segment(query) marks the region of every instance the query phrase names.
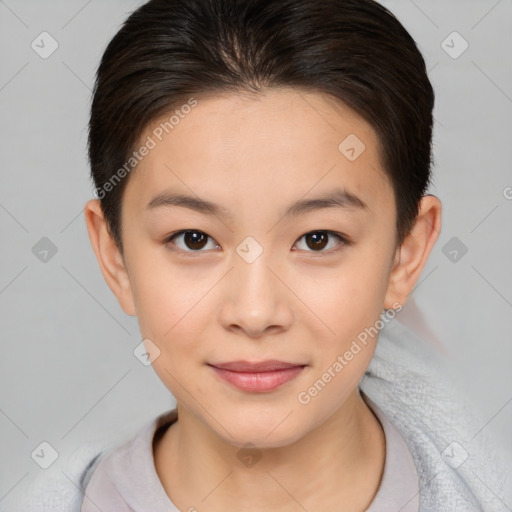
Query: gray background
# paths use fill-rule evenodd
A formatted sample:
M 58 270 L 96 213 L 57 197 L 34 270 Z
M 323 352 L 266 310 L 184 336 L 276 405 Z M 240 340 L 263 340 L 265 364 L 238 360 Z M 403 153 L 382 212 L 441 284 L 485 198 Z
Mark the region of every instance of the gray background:
M 131 0 L 52 1 L 0 0 L 0 92 L 1 146 L 0 228 L 3 242 L 0 257 L 0 298 L 2 353 L 0 360 L 0 461 L 0 507 L 7 509 L 41 470 L 30 455 L 42 441 L 47 441 L 62 455 L 85 441 L 111 435 L 126 439 L 151 418 L 174 405 L 174 400 L 153 371 L 134 357 L 133 350 L 141 341 L 136 319 L 125 315 L 104 281 L 89 243 L 82 210 L 92 193 L 86 157 L 88 109 L 95 71 L 105 47 L 127 14 L 143 2 Z M 392 0 L 383 2 L 410 31 L 425 57 L 436 95 L 434 194 L 443 201 L 444 215 L 442 233 L 413 295 L 432 332 L 452 356 L 465 379 L 466 389 L 481 409 L 487 430 L 493 433 L 511 458 L 512 448 L 512 338 L 512 168 L 511 164 L 512 72 L 512 4 L 511 0 L 449 1 Z M 45 60 L 30 47 L 43 30 L 49 32 L 60 46 Z M 34 253 L 43 237 L 50 239 L 58 251 L 42 262 Z M 447 38 L 455 30 L 470 44 L 465 52 L 454 58 L 464 42 L 456 36 Z

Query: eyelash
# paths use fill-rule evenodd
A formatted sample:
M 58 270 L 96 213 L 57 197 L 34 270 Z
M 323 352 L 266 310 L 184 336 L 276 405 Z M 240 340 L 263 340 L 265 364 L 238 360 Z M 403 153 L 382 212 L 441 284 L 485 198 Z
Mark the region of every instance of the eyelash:
M 180 253 L 186 256 L 194 256 L 202 252 L 206 252 L 203 250 L 187 250 L 171 247 L 172 241 L 182 235 L 189 232 L 198 233 L 206 235 L 209 239 L 213 240 L 214 239 L 201 230 L 189 229 L 185 230 L 181 230 L 173 233 L 166 238 L 164 242 L 167 248 L 172 251 Z M 325 233 L 330 237 L 334 236 L 339 239 L 341 243 L 341 247 L 337 247 L 333 249 L 316 251 L 310 250 L 305 252 L 321 254 L 323 253 L 330 254 L 339 250 L 344 246 L 347 246 L 351 244 L 350 240 L 345 236 L 340 233 L 328 230 L 312 230 L 299 237 L 298 241 L 300 240 L 309 234 L 316 233 Z

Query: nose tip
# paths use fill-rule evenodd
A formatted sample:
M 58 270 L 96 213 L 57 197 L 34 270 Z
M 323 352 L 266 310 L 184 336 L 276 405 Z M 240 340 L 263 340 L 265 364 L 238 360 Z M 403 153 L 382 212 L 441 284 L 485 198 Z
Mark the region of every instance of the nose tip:
M 293 319 L 293 315 L 282 285 L 268 266 L 264 257 L 262 255 L 249 264 L 241 257 L 228 277 L 221 313 L 221 322 L 226 329 L 233 331 L 243 331 L 247 337 L 259 338 L 267 334 L 276 333 L 289 327 Z
M 234 323 L 229 326 L 229 329 L 235 332 L 240 332 L 244 333 L 248 337 L 254 339 L 258 339 L 263 337 L 267 335 L 274 334 L 278 332 L 283 329 L 278 325 L 266 325 L 260 320 L 256 319 L 252 322 L 248 321 L 239 321 L 238 323 Z

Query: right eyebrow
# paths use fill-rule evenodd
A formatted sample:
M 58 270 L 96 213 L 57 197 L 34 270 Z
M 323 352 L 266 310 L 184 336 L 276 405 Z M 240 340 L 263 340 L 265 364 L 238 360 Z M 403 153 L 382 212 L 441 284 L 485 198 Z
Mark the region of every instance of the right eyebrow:
M 191 196 L 184 194 L 168 192 L 164 192 L 157 195 L 146 205 L 145 210 L 152 210 L 164 207 L 173 207 L 177 206 L 187 208 L 208 215 L 223 216 L 232 220 L 232 214 L 225 208 L 210 201 L 196 197 Z

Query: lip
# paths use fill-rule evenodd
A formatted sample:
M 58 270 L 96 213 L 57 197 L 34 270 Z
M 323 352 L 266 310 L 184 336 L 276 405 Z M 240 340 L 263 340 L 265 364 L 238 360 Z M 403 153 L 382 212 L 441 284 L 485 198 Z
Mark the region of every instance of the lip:
M 297 377 L 304 369 L 307 365 L 274 360 L 268 360 L 259 362 L 237 361 L 223 363 L 209 364 L 213 371 L 221 378 L 240 390 L 251 392 L 268 392 L 276 389 Z
M 267 372 L 292 368 L 292 367 L 305 366 L 304 364 L 286 362 L 278 360 L 267 360 L 256 362 L 251 362 L 243 360 L 228 362 L 211 364 L 209 365 L 217 368 L 229 370 L 235 372 L 243 372 L 254 373 Z

